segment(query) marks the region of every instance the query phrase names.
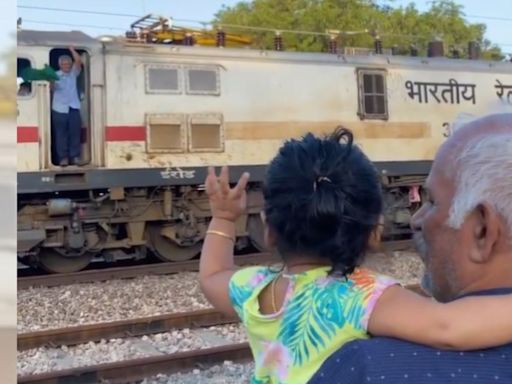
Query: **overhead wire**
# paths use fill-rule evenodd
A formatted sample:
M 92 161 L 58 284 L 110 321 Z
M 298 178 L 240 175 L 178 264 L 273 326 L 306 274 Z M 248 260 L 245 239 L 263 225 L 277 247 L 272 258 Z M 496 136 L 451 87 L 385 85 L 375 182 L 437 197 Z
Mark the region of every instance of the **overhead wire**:
M 51 11 L 59 12 L 76 13 L 92 14 L 99 15 L 111 16 L 126 17 L 140 17 L 140 15 L 128 14 L 118 13 L 102 12 L 98 11 L 82 10 L 73 9 L 55 8 L 48 7 L 30 6 L 17 5 L 17 8 L 26 9 L 38 10 Z
M 23 22 L 38 24 L 49 25 L 57 25 L 75 27 L 89 28 L 98 29 L 102 29 L 121 30 L 125 32 L 126 28 L 113 27 L 109 26 L 91 25 L 80 24 L 68 23 L 50 22 L 37 20 L 23 19 Z
M 140 17 L 140 15 L 112 12 L 93 11 L 73 9 L 61 8 L 44 7 L 38 6 L 31 6 L 17 5 L 17 8 L 38 10 L 51 11 L 65 12 L 74 13 L 83 13 L 101 15 L 111 16 L 126 17 Z M 465 14 L 464 17 L 486 19 L 492 20 L 507 21 L 512 22 L 512 18 L 507 17 L 495 16 L 481 15 L 469 14 Z M 188 21 L 192 22 L 205 23 L 204 21 L 192 20 L 180 19 L 182 20 L 176 19 L 178 21 Z

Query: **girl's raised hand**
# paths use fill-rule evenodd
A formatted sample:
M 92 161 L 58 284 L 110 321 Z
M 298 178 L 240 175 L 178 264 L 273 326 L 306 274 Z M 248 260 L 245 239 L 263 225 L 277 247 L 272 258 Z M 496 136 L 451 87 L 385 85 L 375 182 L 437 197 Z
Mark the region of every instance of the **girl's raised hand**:
M 244 172 L 233 189 L 229 187 L 229 172 L 228 167 L 223 166 L 219 177 L 217 178 L 213 167 L 209 167 L 208 171 L 208 175 L 205 182 L 206 190 L 210 202 L 210 206 L 212 213 L 212 217 L 232 221 L 236 221 L 245 210 L 247 201 L 246 187 L 249 179 L 249 173 Z

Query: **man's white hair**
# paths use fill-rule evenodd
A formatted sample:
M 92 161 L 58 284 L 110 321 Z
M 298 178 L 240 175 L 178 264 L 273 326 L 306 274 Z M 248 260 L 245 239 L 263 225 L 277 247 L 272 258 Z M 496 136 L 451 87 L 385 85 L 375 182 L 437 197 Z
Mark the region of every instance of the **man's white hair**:
M 72 63 L 72 58 L 68 55 L 61 55 L 58 60 L 59 65 L 60 65 L 64 62 L 66 61 Z
M 455 184 L 456 188 L 449 214 L 448 225 L 456 229 L 460 228 L 466 217 L 475 207 L 484 202 L 489 204 L 502 216 L 506 223 L 512 239 L 512 124 L 509 133 L 483 135 L 468 141 L 455 157 L 452 169 L 456 172 Z M 464 119 L 466 124 L 470 119 Z

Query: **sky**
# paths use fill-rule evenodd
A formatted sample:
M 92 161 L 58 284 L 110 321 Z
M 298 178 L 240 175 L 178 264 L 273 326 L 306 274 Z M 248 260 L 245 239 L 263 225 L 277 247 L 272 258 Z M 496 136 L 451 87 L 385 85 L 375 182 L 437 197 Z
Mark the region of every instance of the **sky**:
M 57 12 L 23 8 L 21 7 L 40 7 L 57 8 L 137 15 L 144 15 L 148 13 L 158 14 L 176 19 L 189 20 L 211 21 L 214 15 L 223 5 L 234 5 L 239 1 L 233 0 L 127 0 L 122 1 L 112 0 L 90 0 L 82 2 L 72 2 L 68 0 L 18 0 L 17 13 L 23 20 L 23 26 L 30 29 L 59 30 L 79 29 L 93 36 L 105 34 L 123 34 L 134 20 L 134 17 L 125 17 Z M 508 53 L 512 52 L 512 11 L 512 0 L 459 0 L 458 3 L 464 6 L 464 11 L 467 16 L 468 21 L 483 23 L 487 25 L 486 37 L 501 47 L 503 51 Z M 379 3 L 397 6 L 410 4 L 411 0 L 378 0 Z M 430 0 L 419 0 L 414 2 L 419 10 L 425 10 L 429 8 Z M 195 25 L 188 23 L 175 21 L 179 25 Z M 0 19 L 4 20 L 7 16 L 3 14 Z

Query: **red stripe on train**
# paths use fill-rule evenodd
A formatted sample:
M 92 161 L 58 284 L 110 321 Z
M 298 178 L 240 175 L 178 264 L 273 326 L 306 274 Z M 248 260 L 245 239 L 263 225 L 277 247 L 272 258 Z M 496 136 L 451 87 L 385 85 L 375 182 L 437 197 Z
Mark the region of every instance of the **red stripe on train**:
M 106 126 L 106 132 L 105 136 L 107 142 L 126 141 L 146 141 L 146 130 L 145 126 Z
M 123 141 L 146 141 L 146 128 L 143 126 L 106 126 L 106 141 L 110 142 Z M 38 126 L 17 126 L 17 143 L 38 143 L 39 139 Z M 81 142 L 83 143 L 87 142 L 87 130 L 82 128 L 81 137 Z
M 17 143 L 38 143 L 39 139 L 38 126 L 17 126 Z M 82 144 L 87 142 L 88 133 L 86 128 L 82 128 L 81 133 L 81 142 Z
M 37 143 L 39 142 L 39 138 L 38 127 L 36 126 L 18 126 L 17 129 L 17 142 L 20 143 Z

